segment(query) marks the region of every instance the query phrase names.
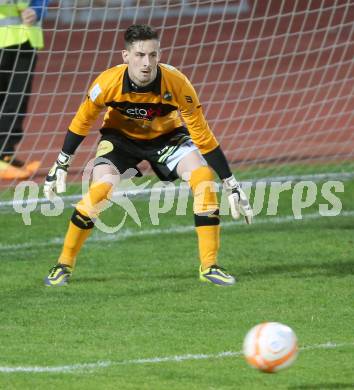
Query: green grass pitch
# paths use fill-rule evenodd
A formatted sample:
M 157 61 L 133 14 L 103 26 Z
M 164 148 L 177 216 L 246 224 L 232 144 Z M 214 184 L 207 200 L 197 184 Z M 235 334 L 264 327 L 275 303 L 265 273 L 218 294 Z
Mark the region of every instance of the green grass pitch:
M 68 208 L 60 217 L 45 217 L 38 212 L 32 213 L 32 226 L 25 226 L 19 214 L 7 211 L 0 214 L 1 291 L 0 322 L 0 389 L 146 389 L 150 390 L 239 389 L 354 389 L 354 181 L 345 181 L 345 192 L 337 194 L 343 205 L 343 213 L 336 217 L 321 217 L 318 213 L 319 203 L 323 202 L 319 194 L 314 205 L 304 211 L 304 220 L 288 219 L 292 214 L 290 191 L 281 194 L 277 219 L 261 214 L 252 226 L 232 222 L 230 217 L 223 218 L 220 263 L 240 280 L 233 288 L 220 288 L 199 283 L 196 237 L 190 208 L 186 216 L 176 216 L 175 209 L 160 217 L 160 226 L 151 225 L 145 200 L 134 201 L 143 225 L 139 229 L 129 217 L 124 228 L 113 236 L 96 231 L 81 252 L 70 286 L 51 290 L 43 286 L 42 280 L 56 260 L 71 212 Z M 251 327 L 262 321 L 278 321 L 291 326 L 298 336 L 300 352 L 293 367 L 276 374 L 263 374 L 249 367 L 240 353 L 244 336 Z M 117 206 L 105 212 L 104 221 L 113 226 L 123 215 Z

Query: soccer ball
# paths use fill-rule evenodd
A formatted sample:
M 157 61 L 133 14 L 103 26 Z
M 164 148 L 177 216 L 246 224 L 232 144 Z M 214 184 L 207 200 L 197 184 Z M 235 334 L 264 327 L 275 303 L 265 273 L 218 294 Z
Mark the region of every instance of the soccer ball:
M 293 330 L 289 327 L 283 324 L 275 322 L 266 322 L 254 326 L 247 334 L 244 340 L 243 347 L 243 352 L 248 363 L 253 367 L 261 371 L 269 373 L 273 373 L 288 367 L 293 364 L 297 356 L 298 349 L 296 336 Z

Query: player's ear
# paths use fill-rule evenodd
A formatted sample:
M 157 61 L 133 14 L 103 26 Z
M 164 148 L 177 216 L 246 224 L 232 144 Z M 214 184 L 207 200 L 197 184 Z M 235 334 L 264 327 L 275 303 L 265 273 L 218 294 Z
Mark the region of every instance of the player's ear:
M 124 50 L 126 49 L 122 50 L 122 55 L 123 61 L 126 65 L 128 62 L 128 50 Z

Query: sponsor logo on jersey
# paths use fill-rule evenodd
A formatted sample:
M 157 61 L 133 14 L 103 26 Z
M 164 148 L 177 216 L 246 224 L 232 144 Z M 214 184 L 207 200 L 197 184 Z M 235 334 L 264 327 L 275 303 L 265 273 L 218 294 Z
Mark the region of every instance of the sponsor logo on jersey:
M 178 109 L 177 107 L 169 104 L 157 103 L 144 103 L 122 102 L 116 102 L 112 102 L 106 103 L 106 105 L 118 111 L 125 116 L 134 119 L 141 119 L 151 121 L 156 117 L 161 117 L 166 116 L 173 111 Z
M 130 117 L 137 119 L 142 119 L 152 121 L 155 116 L 162 116 L 162 109 L 161 107 L 153 108 L 151 107 L 147 109 L 143 108 L 136 107 L 132 108 L 128 108 L 125 113 Z

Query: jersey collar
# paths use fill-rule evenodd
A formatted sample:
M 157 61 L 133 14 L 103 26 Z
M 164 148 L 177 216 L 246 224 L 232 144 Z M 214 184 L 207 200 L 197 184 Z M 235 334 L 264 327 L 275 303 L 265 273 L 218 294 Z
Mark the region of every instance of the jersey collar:
M 144 87 L 139 87 L 134 85 L 134 84 L 129 77 L 128 72 L 128 68 L 126 69 L 124 73 L 123 80 L 122 93 L 131 93 L 129 92 L 141 93 L 152 92 L 158 95 L 161 94 L 161 70 L 159 66 L 157 66 L 157 74 L 155 80 L 148 85 Z

